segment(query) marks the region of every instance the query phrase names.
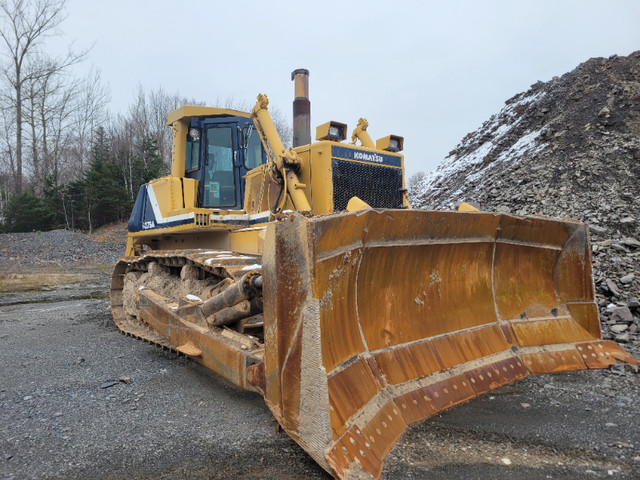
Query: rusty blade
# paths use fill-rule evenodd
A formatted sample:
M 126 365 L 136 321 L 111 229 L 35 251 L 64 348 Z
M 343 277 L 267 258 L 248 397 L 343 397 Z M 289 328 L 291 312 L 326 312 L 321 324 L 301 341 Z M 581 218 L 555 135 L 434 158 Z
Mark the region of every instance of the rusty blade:
M 575 346 L 587 367 L 593 369 L 602 368 L 606 368 L 620 361 L 628 363 L 632 365 L 640 365 L 639 361 L 613 341 L 596 341 L 594 342 L 580 343 Z
M 268 228 L 263 259 L 265 346 L 264 366 L 266 402 L 284 429 L 328 471 L 337 478 L 379 477 L 385 457 L 407 425 L 533 373 L 605 367 L 616 360 L 636 361 L 613 343 L 602 342 L 594 297 L 587 229 L 583 223 L 482 213 L 370 210 L 309 219 L 294 213 Z

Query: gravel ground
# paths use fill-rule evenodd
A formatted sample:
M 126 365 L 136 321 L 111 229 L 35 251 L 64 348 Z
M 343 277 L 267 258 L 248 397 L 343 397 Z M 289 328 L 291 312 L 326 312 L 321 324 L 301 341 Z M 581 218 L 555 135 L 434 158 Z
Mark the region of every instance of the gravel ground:
M 4 368 L 0 387 L 0 422 L 2 429 L 0 444 L 0 478 L 56 478 L 73 479 L 96 478 L 284 478 L 329 478 L 286 434 L 276 431 L 276 424 L 259 396 L 239 390 L 186 358 L 122 335 L 112 324 L 107 300 L 80 300 L 49 303 L 11 305 L 0 310 L 0 361 Z M 281 462 L 297 466 L 281 476 Z M 100 388 L 113 381 L 118 382 L 109 388 Z
M 103 267 L 110 273 L 111 267 L 124 252 L 126 240 L 126 224 L 118 224 L 104 227 L 91 235 L 65 230 L 55 230 L 43 232 L 0 234 L 0 272 L 31 273 L 35 271 L 75 271 L 94 270 L 98 267 Z
M 327 479 L 331 478 L 287 435 L 280 431 L 260 396 L 240 390 L 184 357 L 120 334 L 112 323 L 107 298 L 108 280 L 103 263 L 122 246 L 101 244 L 87 247 L 92 238 L 77 236 L 77 245 L 93 254 L 78 259 L 52 246 L 46 261 L 38 264 L 39 269 L 85 274 L 83 282 L 0 295 L 0 479 L 64 478 L 141 479 Z M 519 479 L 558 478 L 640 478 L 640 376 L 628 368 L 531 377 L 454 408 L 422 423 L 411 426 L 388 455 L 383 479 L 410 478 L 496 478 Z M 17 253 L 11 264 L 15 274 L 31 271 L 29 247 L 21 257 Z M 76 234 L 58 233 L 51 234 L 71 248 Z M 2 238 L 2 246 L 11 251 L 24 237 Z M 28 234 L 27 242 L 40 240 L 36 234 Z
M 53 478 L 78 479 L 163 478 L 330 479 L 284 432 L 277 431 L 275 422 L 259 396 L 238 389 L 188 359 L 120 334 L 111 322 L 108 301 L 101 298 L 16 305 L 0 307 L 0 362 L 4 367 L 0 387 L 0 479 Z M 530 377 L 411 427 L 389 454 L 383 478 L 601 478 L 638 478 L 640 474 L 640 433 L 638 417 L 639 376 L 632 373 L 590 372 Z M 117 384 L 102 389 L 109 381 Z

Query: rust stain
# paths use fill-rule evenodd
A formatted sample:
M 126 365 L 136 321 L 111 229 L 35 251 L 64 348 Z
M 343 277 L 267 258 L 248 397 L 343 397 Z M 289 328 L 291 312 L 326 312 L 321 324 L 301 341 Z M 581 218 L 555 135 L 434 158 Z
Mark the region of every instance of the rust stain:
M 526 353 L 521 355 L 523 363 L 530 372 L 534 374 L 552 373 L 575 370 L 585 369 L 587 368 L 576 348 L 572 346 L 564 350 L 554 351 L 541 351 L 533 353 Z
M 343 370 L 330 377 L 328 381 L 328 388 L 331 419 L 331 425 L 335 436 L 340 436 L 344 431 L 347 420 L 359 410 L 366 405 L 369 400 L 381 390 L 372 371 L 365 360 L 360 358 Z
M 635 365 L 640 365 L 640 362 L 634 357 L 620 347 L 619 345 L 612 341 L 595 341 L 586 343 L 580 343 L 575 346 L 587 367 L 593 369 L 606 368 L 620 361 Z
M 593 335 L 582 327 L 572 317 L 560 318 L 550 317 L 548 318 L 525 321 L 518 321 L 510 322 L 518 340 L 519 344 L 523 346 L 544 345 L 585 341 L 594 339 Z

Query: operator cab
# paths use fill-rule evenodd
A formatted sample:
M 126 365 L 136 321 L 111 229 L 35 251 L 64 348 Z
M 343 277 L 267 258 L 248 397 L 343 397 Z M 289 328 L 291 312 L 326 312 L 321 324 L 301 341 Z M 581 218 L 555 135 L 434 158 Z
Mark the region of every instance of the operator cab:
M 259 135 L 251 119 L 243 117 L 220 116 L 220 117 L 191 118 L 190 125 L 187 133 L 185 167 L 184 176 L 198 181 L 197 204 L 201 208 L 223 209 L 227 210 L 242 209 L 245 189 L 244 175 L 250 170 L 265 163 L 266 158 Z

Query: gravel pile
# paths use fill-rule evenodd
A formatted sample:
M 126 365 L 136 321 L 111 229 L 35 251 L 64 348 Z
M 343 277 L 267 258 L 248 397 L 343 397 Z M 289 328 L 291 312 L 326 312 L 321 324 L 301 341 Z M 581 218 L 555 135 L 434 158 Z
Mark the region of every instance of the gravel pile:
M 122 241 L 108 241 L 98 242 L 90 235 L 67 230 L 55 230 L 44 232 L 0 234 L 0 268 L 4 271 L 18 271 L 26 273 L 31 269 L 59 267 L 64 268 L 77 268 L 90 267 L 98 265 L 113 265 L 124 252 L 126 241 L 126 236 L 122 235 Z
M 593 242 L 594 277 L 604 336 L 640 348 L 640 181 L 640 51 L 626 57 L 594 58 L 580 65 L 573 71 L 544 83 L 536 82 L 529 90 L 506 101 L 505 107 L 475 131 L 467 135 L 434 172 L 427 176 L 411 194 L 412 205 L 419 208 L 436 209 L 454 209 L 462 200 L 475 203 L 483 210 L 522 215 L 541 215 L 558 218 L 571 217 L 589 223 Z

